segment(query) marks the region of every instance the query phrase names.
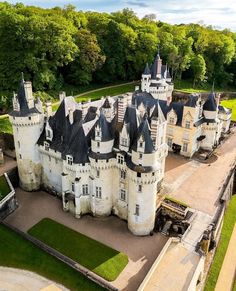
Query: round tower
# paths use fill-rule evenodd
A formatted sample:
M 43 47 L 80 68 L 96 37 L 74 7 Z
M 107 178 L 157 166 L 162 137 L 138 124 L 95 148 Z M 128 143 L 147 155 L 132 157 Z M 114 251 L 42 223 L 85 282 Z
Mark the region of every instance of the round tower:
M 112 127 L 112 123 L 108 122 L 102 112 L 94 128 L 94 134 L 91 141 L 91 152 L 89 156 L 91 164 L 91 170 L 93 178 L 93 192 L 91 202 L 91 210 L 94 216 L 105 216 L 110 215 L 112 208 L 112 189 L 113 172 L 112 167 L 113 149 L 114 139 Z
M 10 118 L 10 122 L 12 123 L 15 148 L 17 162 L 21 188 L 27 191 L 32 191 L 40 189 L 41 179 L 41 165 L 40 158 L 37 145 L 37 142 L 42 132 L 44 123 L 44 115 L 42 107 L 39 102 L 35 102 L 32 91 L 32 86 L 31 82 L 25 82 L 22 76 L 18 94 L 14 94 L 13 101 L 13 111 L 9 114 Z

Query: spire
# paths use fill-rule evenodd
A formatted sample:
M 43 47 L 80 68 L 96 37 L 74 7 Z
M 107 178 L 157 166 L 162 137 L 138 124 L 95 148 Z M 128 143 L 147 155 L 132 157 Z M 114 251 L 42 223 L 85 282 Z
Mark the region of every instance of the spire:
M 215 87 L 214 89 L 215 85 L 215 80 L 213 80 L 212 87 L 212 93 L 214 93 Z
M 147 62 L 144 70 L 143 75 L 147 75 L 151 74 L 150 70 L 149 65 Z

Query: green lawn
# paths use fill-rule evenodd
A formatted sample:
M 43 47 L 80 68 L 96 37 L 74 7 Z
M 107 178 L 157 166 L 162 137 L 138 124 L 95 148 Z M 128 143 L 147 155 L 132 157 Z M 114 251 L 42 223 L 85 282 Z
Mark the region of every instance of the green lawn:
M 88 291 L 105 290 L 99 286 L 65 264 L 46 253 L 41 250 L 15 233 L 4 226 L 0 224 L 0 265 L 3 266 L 12 267 L 29 270 L 30 271 L 35 272 L 54 281 L 64 285 L 66 287 L 71 290 L 78 291 Z
M 117 251 L 99 242 L 88 237 L 52 220 L 47 218 L 45 218 L 29 230 L 28 233 L 33 236 L 59 251 L 90 270 L 109 281 L 115 280 L 122 271 L 128 262 L 128 257 L 123 253 Z
M 8 117 L 1 118 L 0 116 L 0 133 L 2 132 L 12 134 L 12 127 Z
M 236 99 L 231 99 L 227 100 L 223 100 L 221 101 L 221 105 L 227 108 L 232 109 L 232 120 L 235 121 L 236 121 Z
M 0 201 L 5 197 L 11 192 L 11 190 L 4 175 L 2 176 L 0 176 Z
M 227 249 L 235 223 L 236 223 L 236 195 L 233 195 L 225 214 L 222 231 L 220 241 L 218 246 L 216 252 L 210 271 L 207 278 L 205 287 L 204 291 L 214 291 L 215 287 L 220 271 Z
M 87 92 L 80 94 L 77 98 L 75 95 L 75 98 L 77 102 L 88 101 L 89 99 L 93 100 L 97 100 L 101 98 L 102 97 L 110 96 L 114 96 L 128 92 L 132 92 L 135 90 L 135 86 L 138 85 L 139 85 L 138 81 L 137 83 L 127 84 L 122 85 L 118 85 L 114 87 L 110 88 L 97 89 L 97 91 L 89 93 L 85 93 Z M 57 110 L 57 109 L 59 106 L 59 104 L 55 104 L 54 106 L 53 104 L 53 111 Z

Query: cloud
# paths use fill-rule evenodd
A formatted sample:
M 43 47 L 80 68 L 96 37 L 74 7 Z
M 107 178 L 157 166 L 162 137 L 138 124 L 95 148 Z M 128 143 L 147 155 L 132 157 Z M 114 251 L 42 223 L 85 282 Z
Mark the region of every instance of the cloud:
M 144 7 L 149 7 L 149 6 L 146 2 L 138 1 L 127 1 L 126 3 L 129 5 L 133 6 Z

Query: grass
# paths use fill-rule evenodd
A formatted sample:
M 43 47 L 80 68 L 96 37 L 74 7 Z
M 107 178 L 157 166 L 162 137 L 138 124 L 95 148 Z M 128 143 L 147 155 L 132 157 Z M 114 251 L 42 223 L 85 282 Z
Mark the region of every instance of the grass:
M 1 118 L 0 116 L 0 132 L 12 134 L 12 126 L 10 122 L 8 117 Z
M 232 109 L 232 120 L 235 121 L 236 121 L 236 99 L 231 99 L 227 100 L 223 100 L 221 101 L 221 105 L 227 108 Z
M 122 271 L 128 262 L 128 257 L 124 254 L 88 237 L 69 228 L 50 219 L 45 218 L 29 230 L 28 233 L 65 255 L 107 280 L 111 281 L 115 280 Z M 60 234 L 60 239 L 58 239 L 58 234 Z
M 3 175 L 1 176 L 0 177 L 0 201 L 5 197 L 11 192 L 11 190 L 4 175 Z
M 230 202 L 226 211 L 223 224 L 220 241 L 216 251 L 216 253 L 212 264 L 207 278 L 205 287 L 204 291 L 213 291 L 215 288 L 216 283 L 220 272 L 227 249 L 236 221 L 236 195 L 233 195 L 233 196 Z
M 110 88 L 106 88 L 96 89 L 98 91 L 92 92 L 87 92 L 80 94 L 77 97 L 75 96 L 76 101 L 79 102 L 88 101 L 90 98 L 92 101 L 100 99 L 102 97 L 111 96 L 115 96 L 121 94 L 123 94 L 129 92 L 133 92 L 135 88 L 135 86 L 139 84 L 138 81 L 137 83 L 127 84 L 122 85 L 118 85 L 114 87 Z M 59 106 L 59 104 L 54 104 L 53 107 L 53 111 L 57 110 L 57 109 Z
M 105 290 L 99 286 L 65 264 L 41 250 L 28 241 L 27 241 L 14 232 L 3 225 L 0 224 L 0 265 L 3 266 L 11 267 L 28 270 L 34 272 L 58 283 L 62 284 L 69 289 L 77 291 L 80 290 L 86 291 Z

